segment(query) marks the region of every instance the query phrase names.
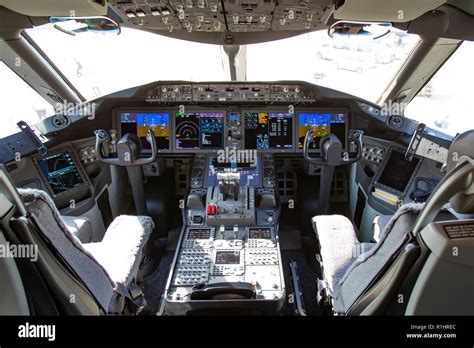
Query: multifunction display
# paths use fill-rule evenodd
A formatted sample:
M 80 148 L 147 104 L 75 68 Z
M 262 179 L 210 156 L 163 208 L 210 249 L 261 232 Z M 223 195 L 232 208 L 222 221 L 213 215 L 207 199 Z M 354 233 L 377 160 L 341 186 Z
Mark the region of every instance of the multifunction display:
M 390 152 L 388 160 L 384 163 L 382 171 L 380 175 L 376 180 L 376 185 L 386 190 L 400 195 L 404 193 L 419 163 L 419 158 L 415 157 L 409 162 L 405 157 L 404 151 L 393 149 Z
M 329 134 L 335 134 L 342 143 L 344 149 L 347 149 L 346 145 L 347 123 L 348 117 L 346 112 L 305 112 L 303 113 L 299 113 L 298 118 L 298 143 L 299 149 L 303 148 L 304 141 L 307 131 L 311 129 L 313 132 L 313 140 L 309 147 L 310 150 L 319 150 L 320 142 L 321 138 Z
M 143 149 L 151 149 L 151 145 L 146 140 L 146 136 L 149 129 L 153 130 L 155 137 L 158 149 L 169 149 L 170 141 L 170 117 L 169 113 L 163 112 L 127 112 L 123 111 L 120 112 L 121 132 L 122 135 L 129 133 L 135 134 L 139 136 Z
M 43 174 L 47 184 L 54 196 L 58 196 L 83 185 L 84 181 L 72 157 L 70 150 L 66 150 L 51 154 L 44 158 L 40 159 L 37 163 Z
M 221 149 L 224 145 L 224 112 L 186 112 L 184 113 L 176 113 L 175 118 L 175 133 L 176 149 Z
M 245 149 L 252 149 L 263 150 L 274 149 L 292 149 L 293 143 L 293 115 L 287 113 L 269 112 L 244 112 L 245 140 Z
M 240 251 L 217 251 L 216 254 L 215 264 L 239 264 L 240 262 Z

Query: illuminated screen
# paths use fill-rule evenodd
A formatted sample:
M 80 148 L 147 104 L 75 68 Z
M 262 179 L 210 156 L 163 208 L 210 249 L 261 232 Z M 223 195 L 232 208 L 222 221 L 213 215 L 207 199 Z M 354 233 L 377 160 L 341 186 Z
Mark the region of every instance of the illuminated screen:
M 265 112 L 244 112 L 245 136 L 245 148 L 250 149 L 264 150 L 267 149 L 291 149 L 293 144 L 292 137 L 293 115 L 285 113 Z
M 129 133 L 135 134 L 139 136 L 143 149 L 151 149 L 151 146 L 146 139 L 146 135 L 149 129 L 153 130 L 155 137 L 158 149 L 169 149 L 170 140 L 170 118 L 168 113 L 144 112 L 120 112 L 121 132 L 122 135 Z
M 300 113 L 298 117 L 298 143 L 299 149 L 302 149 L 307 130 L 312 129 L 314 138 L 308 149 L 314 149 L 318 150 L 320 141 L 321 138 L 329 134 L 335 134 L 342 143 L 345 150 L 346 148 L 346 130 L 347 114 L 338 112 L 339 113 Z
M 392 150 L 389 158 L 381 175 L 377 182 L 401 193 L 404 192 L 412 176 L 414 171 L 418 165 L 419 159 L 415 157 L 410 161 L 407 160 L 404 153 L 394 150 Z
M 38 164 L 42 171 L 53 194 L 58 195 L 65 192 L 82 185 L 84 182 L 69 151 L 62 152 L 50 155 L 38 161 Z
M 222 112 L 188 112 L 186 113 L 176 113 L 175 122 L 176 149 L 219 149 L 223 147 L 224 131 L 224 116 Z
M 218 251 L 217 253 L 216 251 L 216 256 L 215 263 L 218 264 L 239 264 L 240 262 L 240 251 Z

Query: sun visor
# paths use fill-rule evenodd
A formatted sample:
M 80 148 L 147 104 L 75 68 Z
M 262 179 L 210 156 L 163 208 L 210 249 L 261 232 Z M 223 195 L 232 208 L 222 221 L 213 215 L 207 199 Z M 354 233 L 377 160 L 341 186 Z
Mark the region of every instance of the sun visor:
M 25 15 L 33 17 L 48 16 L 59 16 L 63 17 L 68 16 L 103 16 L 107 14 L 108 4 L 108 0 L 25 0 L 0 0 L 0 5 L 12 11 Z
M 339 20 L 368 21 L 373 22 L 384 22 L 401 23 L 411 21 L 430 11 L 435 9 L 447 2 L 446 0 L 386 0 L 345 0 L 344 4 L 336 9 L 334 13 L 334 19 Z

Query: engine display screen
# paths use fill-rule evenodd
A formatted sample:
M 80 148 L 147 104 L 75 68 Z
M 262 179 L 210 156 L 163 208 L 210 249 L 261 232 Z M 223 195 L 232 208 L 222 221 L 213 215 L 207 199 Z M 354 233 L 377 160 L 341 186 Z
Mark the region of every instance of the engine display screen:
M 224 112 L 187 112 L 185 113 L 176 113 L 175 123 L 176 149 L 219 149 L 223 148 L 224 136 Z
M 419 158 L 415 157 L 410 161 L 405 158 L 405 154 L 401 152 L 396 150 L 392 150 L 389 158 L 380 176 L 377 181 L 378 183 L 394 190 L 400 193 L 404 192 L 419 162 Z
M 300 113 L 298 116 L 298 145 L 299 149 L 303 148 L 304 141 L 307 131 L 311 129 L 313 130 L 313 140 L 309 147 L 310 150 L 319 150 L 320 140 L 323 137 L 329 134 L 335 134 L 342 143 L 344 151 L 347 149 L 346 142 L 347 113 L 341 112 L 325 112 L 317 113 L 310 112 L 306 113 Z
M 245 138 L 245 149 L 252 149 L 262 150 L 275 149 L 292 149 L 293 143 L 292 135 L 293 133 L 293 115 L 287 113 L 267 112 L 244 112 Z
M 151 146 L 146 139 L 147 132 L 151 129 L 154 133 L 158 149 L 169 149 L 170 143 L 170 118 L 169 113 L 147 112 L 120 112 L 121 132 L 122 135 L 129 133 L 138 135 L 141 141 L 142 149 L 151 149 Z
M 215 264 L 239 264 L 240 262 L 240 251 L 217 251 L 216 254 Z
M 59 195 L 84 184 L 82 177 L 79 172 L 73 159 L 70 151 L 68 150 L 51 154 L 39 160 L 38 165 L 45 177 L 48 185 L 55 196 Z

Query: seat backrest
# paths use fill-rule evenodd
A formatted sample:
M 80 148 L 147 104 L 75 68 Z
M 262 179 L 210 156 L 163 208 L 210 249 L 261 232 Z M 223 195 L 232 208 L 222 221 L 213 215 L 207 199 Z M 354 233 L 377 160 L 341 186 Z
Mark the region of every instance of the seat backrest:
M 34 189 L 18 189 L 19 194 L 23 197 L 24 203 L 31 220 L 33 221 L 39 231 L 85 285 L 100 304 L 107 312 L 114 313 L 119 312 L 121 305 L 119 300 L 114 291 L 115 284 L 110 278 L 105 270 L 83 246 L 79 240 L 69 231 L 62 219 L 60 214 L 52 200 L 46 192 Z
M 337 291 L 334 295 L 337 299 L 334 303 L 334 312 L 346 314 L 358 299 L 373 283 L 378 277 L 383 270 L 384 266 L 390 263 L 399 250 L 400 251 L 407 242 L 409 238 L 412 227 L 416 220 L 419 213 L 423 209 L 423 204 L 415 203 L 412 203 L 401 206 L 387 224 L 381 234 L 379 242 L 372 248 L 368 251 L 360 255 L 356 261 L 349 267 L 344 276 L 340 281 Z

